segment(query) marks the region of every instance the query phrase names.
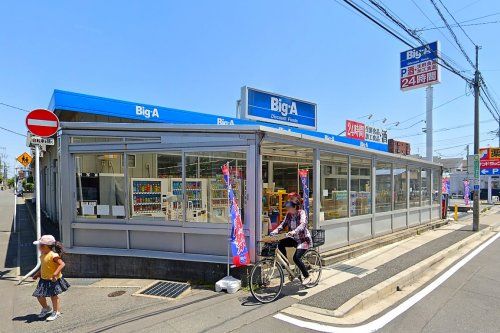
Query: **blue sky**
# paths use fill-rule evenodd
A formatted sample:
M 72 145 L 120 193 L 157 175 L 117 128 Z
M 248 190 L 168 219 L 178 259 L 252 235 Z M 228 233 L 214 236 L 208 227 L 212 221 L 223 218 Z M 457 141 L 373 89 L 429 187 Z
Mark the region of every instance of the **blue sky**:
M 346 118 L 354 119 L 373 112 L 375 120 L 387 117 L 389 122 L 402 121 L 425 112 L 425 89 L 403 92 L 399 90 L 398 69 L 399 53 L 408 48 L 368 21 L 332 0 L 302 1 L 253 1 L 19 1 L 0 4 L 0 102 L 28 109 L 47 107 L 54 88 L 208 113 L 233 116 L 241 85 L 247 85 L 318 103 L 319 130 L 334 133 L 340 132 L 345 126 Z M 480 66 L 491 90 L 500 93 L 500 65 L 498 61 L 500 24 L 464 27 L 472 39 L 483 47 L 480 53 Z M 439 129 L 473 123 L 473 96 L 464 96 L 434 111 L 434 128 Z M 492 0 L 443 0 L 455 17 L 460 21 L 500 12 L 500 2 Z M 438 150 L 443 156 L 459 156 L 464 154 L 465 144 L 472 142 L 472 125 L 435 133 L 435 150 L 463 144 L 457 148 Z M 385 4 L 412 28 L 433 27 L 411 1 L 383 0 Z M 465 82 L 444 70 L 441 84 L 434 86 L 435 106 L 467 93 Z M 464 71 L 472 69 L 452 43 L 450 35 L 444 29 L 427 31 L 422 34 L 427 41 L 440 40 L 442 51 L 457 62 Z M 411 128 L 389 132 L 389 137 L 400 137 L 412 144 L 414 153 L 425 154 L 425 135 L 417 135 L 425 124 L 419 123 Z M 0 106 L 0 125 L 19 132 L 25 132 L 23 112 Z M 5 146 L 11 161 L 26 148 L 24 138 L 0 130 L 0 146 Z M 482 145 L 495 145 L 499 140 L 487 132 L 498 128 L 485 108 L 481 105 L 481 134 Z M 414 0 L 437 26 L 443 25 L 429 1 Z M 475 48 L 457 28 L 456 32 L 471 57 Z M 422 115 L 400 126 L 406 128 L 424 119 Z M 500 20 L 499 14 L 474 22 Z

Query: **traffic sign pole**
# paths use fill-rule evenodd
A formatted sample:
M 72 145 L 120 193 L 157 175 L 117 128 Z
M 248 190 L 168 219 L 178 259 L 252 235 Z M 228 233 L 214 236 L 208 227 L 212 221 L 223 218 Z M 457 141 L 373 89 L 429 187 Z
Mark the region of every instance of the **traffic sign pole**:
M 41 218 L 40 195 L 40 161 L 39 163 L 40 157 L 40 146 L 35 144 L 35 180 L 36 210 L 35 208 L 36 214 L 36 240 L 40 239 L 41 235 Z M 20 284 L 26 279 L 34 274 L 39 270 L 41 265 L 40 258 L 41 253 L 39 247 L 37 246 L 36 254 L 37 256 L 37 263 L 35 267 L 20 280 L 18 284 Z
M 30 144 L 35 145 L 35 173 L 36 217 L 36 239 L 41 238 L 41 209 L 40 204 L 41 200 L 40 177 L 40 153 L 41 145 L 53 144 L 53 140 L 49 138 L 56 133 L 59 127 L 59 119 L 53 112 L 41 109 L 30 111 L 26 118 L 26 126 L 31 133 L 36 137 L 30 137 Z M 19 284 L 23 282 L 27 277 L 31 276 L 40 269 L 41 264 L 40 259 L 41 254 L 37 245 L 37 265 L 19 281 Z M 23 159 L 19 162 L 24 163 Z

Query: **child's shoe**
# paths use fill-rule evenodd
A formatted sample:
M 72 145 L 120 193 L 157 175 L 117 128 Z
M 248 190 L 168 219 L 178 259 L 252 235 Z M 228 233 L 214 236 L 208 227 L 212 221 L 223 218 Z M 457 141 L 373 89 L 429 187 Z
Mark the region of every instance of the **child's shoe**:
M 38 314 L 38 318 L 40 318 L 40 319 L 44 318 L 48 315 L 52 314 L 52 308 L 50 307 L 45 307 L 47 308 L 42 308 L 41 312 Z
M 56 311 L 52 312 L 50 316 L 48 317 L 47 317 L 46 321 L 53 321 L 57 319 L 60 316 L 60 312 L 54 312 Z

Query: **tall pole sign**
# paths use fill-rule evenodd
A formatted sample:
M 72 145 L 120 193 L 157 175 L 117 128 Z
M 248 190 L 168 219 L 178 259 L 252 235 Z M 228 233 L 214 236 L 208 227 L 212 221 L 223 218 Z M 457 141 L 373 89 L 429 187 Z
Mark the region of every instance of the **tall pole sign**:
M 400 89 L 404 91 L 422 87 L 426 87 L 426 158 L 431 161 L 433 160 L 433 119 L 432 115 L 433 105 L 433 84 L 440 83 L 440 67 L 438 62 L 440 50 L 439 40 L 404 52 L 400 52 Z
M 59 127 L 59 119 L 53 112 L 42 109 L 37 109 L 30 112 L 27 116 L 25 122 L 27 128 L 31 134 L 29 144 L 35 147 L 35 184 L 36 206 L 36 237 L 38 240 L 41 236 L 41 209 L 40 204 L 41 200 L 40 179 L 40 155 L 41 145 L 53 145 L 54 141 L 49 138 L 55 134 Z M 40 252 L 37 246 L 37 263 L 36 267 L 24 276 L 19 282 L 20 283 L 33 274 L 40 268 Z

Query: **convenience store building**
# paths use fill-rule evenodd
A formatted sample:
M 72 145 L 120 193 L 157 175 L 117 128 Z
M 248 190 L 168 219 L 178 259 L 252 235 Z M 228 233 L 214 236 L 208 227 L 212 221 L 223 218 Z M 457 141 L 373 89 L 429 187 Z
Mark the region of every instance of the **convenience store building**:
M 42 208 L 52 220 L 59 222 L 60 234 L 69 255 L 68 275 L 93 276 L 125 276 L 215 281 L 226 273 L 228 231 L 227 202 L 220 167 L 229 162 L 234 189 L 238 199 L 252 262 L 256 258 L 255 243 L 284 216 L 281 206 L 289 192 L 301 192 L 298 170 L 309 170 L 310 226 L 326 230 L 326 244 L 319 249 L 323 252 L 425 223 L 440 218 L 441 166 L 427 161 L 387 153 L 385 144 L 359 141 L 283 124 L 256 122 L 245 109 L 246 119 L 211 115 L 55 90 L 49 108 L 60 117 L 61 127 L 57 137 L 57 144 L 46 151 L 41 162 Z M 242 103 L 247 103 L 252 96 L 246 90 Z

